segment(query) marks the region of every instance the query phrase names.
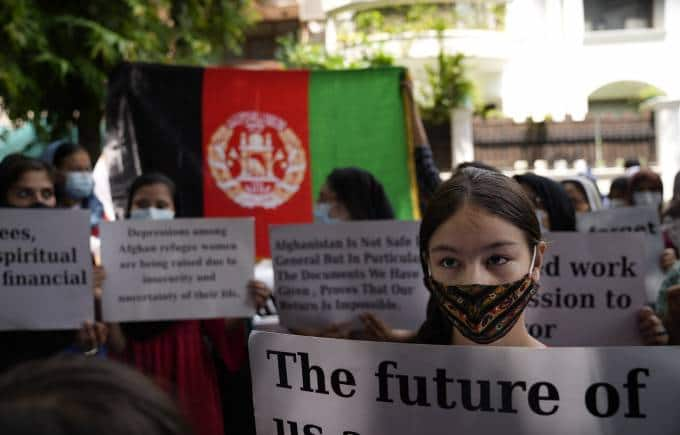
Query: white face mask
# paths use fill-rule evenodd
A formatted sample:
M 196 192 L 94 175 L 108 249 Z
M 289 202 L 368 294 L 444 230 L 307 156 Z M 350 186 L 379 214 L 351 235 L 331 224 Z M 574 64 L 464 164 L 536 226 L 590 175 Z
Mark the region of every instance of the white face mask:
M 174 218 L 175 214 L 174 210 L 168 209 L 161 209 L 153 207 L 148 208 L 142 208 L 131 210 L 130 215 L 130 219 L 135 220 L 170 220 Z
M 536 209 L 535 213 L 539 223 L 541 234 L 545 234 L 545 233 L 549 232 L 549 229 L 545 227 L 544 223 L 548 218 L 547 212 L 541 209 Z
M 341 221 L 336 218 L 330 217 L 329 212 L 330 214 L 331 204 L 324 202 L 320 202 L 315 204 L 314 211 L 314 219 L 315 223 L 336 223 Z
M 67 195 L 72 199 L 79 200 L 87 197 L 93 192 L 94 186 L 94 179 L 91 173 L 86 171 L 74 171 L 66 173 L 66 176 L 64 188 Z
M 609 208 L 619 208 L 627 206 L 625 200 L 618 198 L 614 198 L 609 201 Z
M 662 194 L 659 192 L 642 191 L 638 192 L 633 192 L 633 201 L 635 205 L 640 206 L 649 206 L 657 208 L 661 205 L 662 201 Z

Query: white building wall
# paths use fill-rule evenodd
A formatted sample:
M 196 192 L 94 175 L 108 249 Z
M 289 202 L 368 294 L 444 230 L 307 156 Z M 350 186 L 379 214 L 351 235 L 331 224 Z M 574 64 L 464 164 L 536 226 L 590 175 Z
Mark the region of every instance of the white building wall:
M 503 71 L 502 84 L 502 105 L 505 114 L 519 121 L 531 117 L 537 120 L 550 116 L 558 121 L 568 115 L 575 119 L 582 119 L 587 115 L 589 94 L 603 86 L 618 81 L 636 81 L 651 84 L 671 96 L 680 96 L 680 58 L 677 54 L 680 47 L 680 0 L 666 0 L 663 5 L 664 24 L 662 28 L 597 32 L 584 32 L 583 3 L 576 0 L 516 0 L 508 4 L 508 37 L 516 41 L 517 49 Z

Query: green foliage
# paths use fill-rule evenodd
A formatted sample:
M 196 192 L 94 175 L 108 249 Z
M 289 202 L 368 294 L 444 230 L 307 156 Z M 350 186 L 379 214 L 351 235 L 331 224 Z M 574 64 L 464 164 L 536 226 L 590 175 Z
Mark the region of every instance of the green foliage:
M 453 56 L 447 55 L 441 50 L 437 58 L 436 68 L 429 66 L 425 67 L 427 75 L 427 87 L 425 93 L 426 103 L 423 109 L 423 118 L 431 124 L 440 125 L 449 122 L 451 110 L 455 108 L 471 106 L 474 93 L 474 83 L 468 79 L 464 63 L 465 58 L 461 53 Z
M 357 60 L 350 60 L 338 54 L 329 54 L 321 44 L 306 44 L 298 42 L 294 35 L 288 35 L 277 40 L 279 46 L 277 52 L 276 57 L 286 68 L 293 69 L 298 68 L 302 69 L 319 70 L 355 69 L 385 67 L 394 65 L 394 58 L 388 54 L 380 50 L 366 52 L 362 58 Z
M 75 108 L 80 111 L 79 126 L 83 130 L 96 132 L 104 103 L 107 75 L 120 61 L 141 61 L 177 64 L 206 64 L 221 61 L 228 53 L 238 53 L 246 28 L 254 18 L 249 0 L 32 0 L 3 0 L 0 5 L 0 94 L 12 118 L 23 117 L 30 110 L 38 111 L 47 110 L 55 129 L 63 134 Z
M 409 5 L 398 5 L 366 10 L 357 12 L 353 18 L 354 28 L 349 31 L 341 31 L 338 38 L 349 45 L 365 42 L 367 35 L 384 33 L 391 34 L 410 32 L 436 31 L 440 33 L 447 29 L 465 28 L 470 29 L 503 29 L 505 25 L 505 19 L 506 7 L 504 3 L 499 4 L 471 3 L 462 2 L 458 3 L 435 3 L 420 2 Z

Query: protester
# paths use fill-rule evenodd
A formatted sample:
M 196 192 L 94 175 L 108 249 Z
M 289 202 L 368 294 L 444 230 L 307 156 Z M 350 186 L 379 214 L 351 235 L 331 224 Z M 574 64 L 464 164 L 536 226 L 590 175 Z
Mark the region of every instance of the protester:
M 626 199 L 628 190 L 629 182 L 629 177 L 618 177 L 613 180 L 610 186 L 610 190 L 608 196 L 608 208 L 618 208 L 627 206 L 627 201 Z
M 105 219 L 104 207 L 94 194 L 94 179 L 92 173 L 92 163 L 88 152 L 83 146 L 70 142 L 62 142 L 54 152 L 52 162 L 57 172 L 57 198 L 60 206 L 71 208 L 75 207 L 90 210 L 90 219 L 93 235 L 98 235 L 98 224 Z
M 61 357 L 44 361 L 28 363 L 17 367 L 0 378 L 0 434 L 12 435 L 191 435 L 192 431 L 174 404 L 165 394 L 142 375 L 113 362 L 79 357 Z
M 602 204 L 599 192 L 594 182 L 587 178 L 588 177 L 579 176 L 567 178 L 561 182 L 574 208 L 576 213 L 584 213 L 596 211 L 602 209 Z
M 314 210 L 315 223 L 331 223 L 360 220 L 388 220 L 396 218 L 393 209 L 381 183 L 369 172 L 359 168 L 336 168 L 330 173 L 320 191 Z M 291 331 L 298 334 L 338 338 L 348 338 L 353 334 L 364 339 L 362 332 L 352 330 L 350 321 L 342 324 L 334 324 L 322 329 L 312 328 L 298 329 Z M 364 322 L 368 324 L 374 319 L 373 315 L 366 312 Z
M 0 346 L 6 350 L 0 353 L 0 372 L 20 363 L 35 359 L 45 358 L 70 349 L 82 352 L 96 353 L 101 345 L 106 344 L 108 332 L 104 324 L 97 322 L 95 324 L 85 323 L 80 331 L 69 330 L 47 331 L 0 331 Z M 49 165 L 38 160 L 17 154 L 6 157 L 0 164 L 0 207 L 11 208 L 50 209 L 56 207 L 55 188 L 54 184 L 55 178 L 54 172 Z
M 520 183 L 523 189 L 534 205 L 535 210 L 542 233 L 549 231 L 576 231 L 576 225 L 575 211 L 571 201 L 564 188 L 558 183 L 548 178 L 536 175 L 531 173 L 521 175 L 517 175 L 513 178 Z
M 537 291 L 541 267 L 546 246 L 542 241 L 540 227 L 533 205 L 520 186 L 502 174 L 474 168 L 468 168 L 456 173 L 437 190 L 423 217 L 419 238 L 422 264 L 426 284 L 432 295 L 426 319 L 418 334 L 417 341 L 434 344 L 487 344 L 532 347 L 544 347 L 541 343 L 530 336 L 525 325 L 523 312 L 531 297 Z
M 155 380 L 162 387 L 175 396 L 199 435 L 222 435 L 224 431 L 219 389 L 215 365 L 210 352 L 204 341 L 204 326 L 208 323 L 215 322 L 224 330 L 224 322 L 220 320 L 203 321 L 195 320 L 148 322 L 133 322 L 121 323 L 126 348 L 115 357 L 135 367 Z M 172 220 L 178 211 L 175 199 L 175 183 L 162 174 L 150 173 L 136 178 L 130 188 L 126 214 L 128 219 L 149 220 Z
M 369 220 L 394 219 L 395 215 L 393 209 L 382 185 L 371 173 L 359 168 L 349 167 L 351 168 L 338 168 L 332 171 L 328 176 L 325 183 L 321 188 L 314 211 L 315 221 L 326 223 L 354 220 Z
M 631 177 L 627 194 L 627 203 L 631 206 L 644 206 L 651 207 L 657 210 L 661 217 L 663 208 L 663 184 L 660 176 L 649 169 L 641 169 L 636 174 Z M 665 234 L 664 239 L 665 248 L 660 259 L 660 264 L 663 271 L 666 272 L 673 266 L 678 259 L 676 250 L 669 238 Z
M 663 184 L 660 176 L 649 169 L 641 169 L 631 177 L 627 193 L 627 203 L 631 206 L 647 206 L 655 208 L 660 212 L 663 204 Z

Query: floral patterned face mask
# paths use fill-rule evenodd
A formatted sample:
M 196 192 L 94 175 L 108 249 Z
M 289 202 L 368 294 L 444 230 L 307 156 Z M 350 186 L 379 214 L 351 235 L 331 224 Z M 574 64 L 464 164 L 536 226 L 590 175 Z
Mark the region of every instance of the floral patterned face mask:
M 539 286 L 533 279 L 531 275 L 534 265 L 536 254 L 535 246 L 529 271 L 524 277 L 517 281 L 498 285 L 482 285 L 478 284 L 446 286 L 434 280 L 428 270 L 425 280 L 425 284 L 432 294 L 441 310 L 456 329 L 465 337 L 479 344 L 488 344 L 498 340 L 507 334 L 516 323 L 533 295 L 538 291 Z

